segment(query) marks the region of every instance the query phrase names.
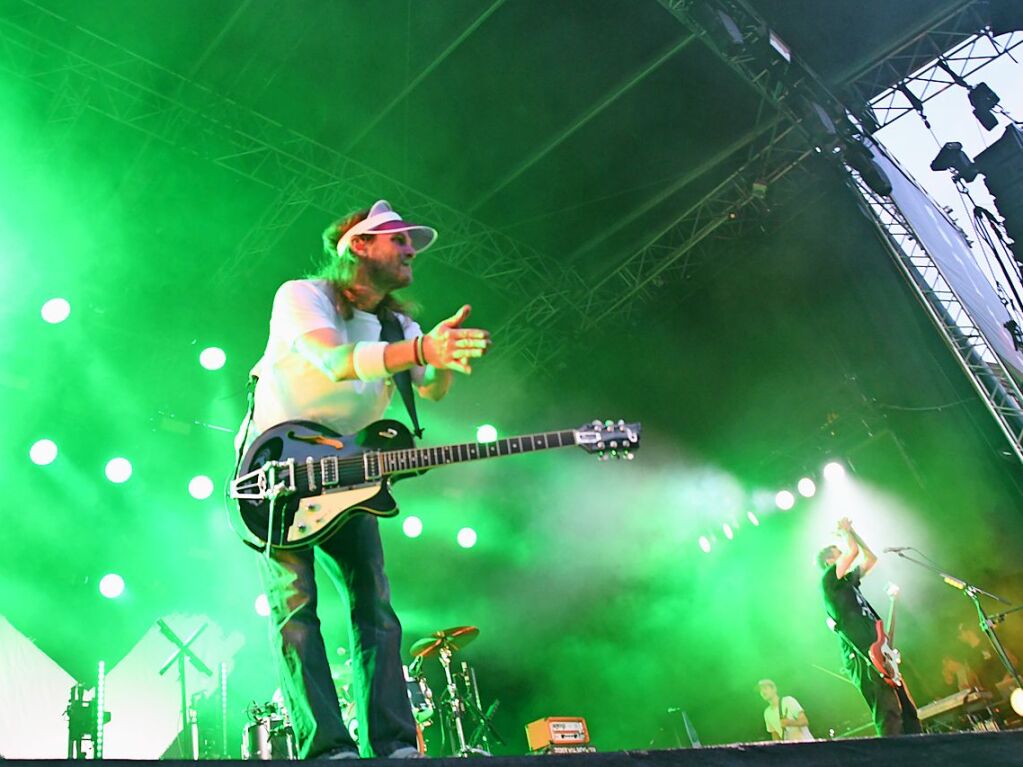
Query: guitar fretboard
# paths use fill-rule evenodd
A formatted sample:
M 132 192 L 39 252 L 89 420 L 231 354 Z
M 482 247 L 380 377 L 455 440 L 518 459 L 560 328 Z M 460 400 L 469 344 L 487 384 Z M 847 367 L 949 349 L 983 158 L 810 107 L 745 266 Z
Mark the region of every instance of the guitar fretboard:
M 563 430 L 507 438 L 484 443 L 473 442 L 433 447 L 383 451 L 379 453 L 380 471 L 383 475 L 415 471 L 450 464 L 570 446 L 575 446 L 575 430 Z

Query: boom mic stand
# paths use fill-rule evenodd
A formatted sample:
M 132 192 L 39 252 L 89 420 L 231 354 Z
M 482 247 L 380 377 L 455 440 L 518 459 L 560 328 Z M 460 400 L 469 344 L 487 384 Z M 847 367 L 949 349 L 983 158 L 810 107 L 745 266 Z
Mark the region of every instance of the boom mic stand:
M 914 563 L 939 575 L 946 584 L 963 592 L 973 603 L 977 612 L 981 629 L 990 641 L 997 655 L 1018 688 L 1023 688 L 1023 680 L 998 637 L 995 626 L 1003 621 L 1009 614 L 1023 610 L 1023 605 L 1011 607 L 1011 602 L 955 576 L 945 572 L 931 564 L 907 555 L 902 551 L 895 551 L 899 557 Z M 991 598 L 1005 605 L 1010 605 L 1010 608 L 994 615 L 988 615 L 980 601 L 981 595 Z

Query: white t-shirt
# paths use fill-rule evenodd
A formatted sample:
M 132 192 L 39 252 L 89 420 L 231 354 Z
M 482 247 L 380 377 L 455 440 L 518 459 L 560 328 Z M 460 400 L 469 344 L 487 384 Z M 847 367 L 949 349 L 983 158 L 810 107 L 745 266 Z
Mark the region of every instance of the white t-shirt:
M 351 320 L 346 320 L 339 315 L 331 298 L 329 283 L 321 280 L 295 280 L 284 283 L 278 290 L 273 302 L 267 346 L 262 357 L 251 372 L 258 377 L 255 393 L 255 410 L 249 440 L 271 427 L 284 421 L 298 419 L 308 420 L 325 425 L 343 434 L 356 432 L 381 417 L 389 404 L 395 388 L 390 378 L 367 381 L 358 380 L 335 382 L 295 350 L 295 340 L 304 334 L 321 328 L 336 328 L 345 343 L 380 341 L 381 325 L 376 315 L 355 309 Z M 420 326 L 408 317 L 398 314 L 406 339 L 421 335 Z M 413 383 L 422 383 L 424 368 L 411 368 Z
M 783 741 L 810 741 L 814 739 L 808 727 L 797 727 L 793 726 L 785 727 L 782 733 L 781 718 L 795 719 L 804 711 L 796 699 L 790 696 L 781 697 L 780 707 L 769 706 L 763 711 L 767 732 L 780 734 Z

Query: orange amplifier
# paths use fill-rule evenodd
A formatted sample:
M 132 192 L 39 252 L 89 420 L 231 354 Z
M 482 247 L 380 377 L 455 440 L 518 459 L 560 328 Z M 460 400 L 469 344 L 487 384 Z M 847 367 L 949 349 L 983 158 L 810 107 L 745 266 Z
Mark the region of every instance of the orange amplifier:
M 531 722 L 526 725 L 526 737 L 531 751 L 552 750 L 557 747 L 570 746 L 586 746 L 589 742 L 589 735 L 585 719 L 581 717 L 549 717 Z

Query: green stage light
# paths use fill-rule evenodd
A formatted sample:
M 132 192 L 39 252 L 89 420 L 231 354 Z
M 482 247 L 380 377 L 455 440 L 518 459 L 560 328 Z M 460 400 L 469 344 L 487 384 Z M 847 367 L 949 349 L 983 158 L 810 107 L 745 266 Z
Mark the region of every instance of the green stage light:
M 30 449 L 30 457 L 33 462 L 38 465 L 47 465 L 51 463 L 56 459 L 58 452 L 57 445 L 51 440 L 47 439 L 41 439 L 34 443 Z
M 70 313 L 70 304 L 66 299 L 60 298 L 53 298 L 44 303 L 41 310 L 41 315 L 44 320 L 51 324 L 57 324 L 66 320 Z
M 476 433 L 476 441 L 479 443 L 488 443 L 496 441 L 498 437 L 497 429 L 492 425 L 488 424 L 485 424 L 478 427 Z
M 402 530 L 407 537 L 414 538 L 418 537 L 423 532 L 423 524 L 420 518 L 414 516 L 410 516 L 405 518 L 402 524 Z
M 790 510 L 795 505 L 795 497 L 789 490 L 782 490 L 777 493 L 775 497 L 775 503 L 778 508 L 784 511 Z
M 760 522 L 756 514 L 752 510 L 747 512 L 747 517 L 751 524 L 755 526 L 759 526 Z
M 709 553 L 711 549 L 711 544 L 709 539 L 705 536 L 700 536 L 699 541 L 699 546 L 705 553 Z
M 804 477 L 799 480 L 797 487 L 799 494 L 806 498 L 810 498 L 813 497 L 816 491 L 816 485 L 812 479 L 808 477 Z
M 99 590 L 102 595 L 107 598 L 112 599 L 119 597 L 124 591 L 125 585 L 123 578 L 117 574 L 111 573 L 104 576 L 100 581 L 99 586 Z
M 198 500 L 204 500 L 210 497 L 214 490 L 214 485 L 213 481 L 210 477 L 203 475 L 198 475 L 191 479 L 188 486 L 189 493 L 194 498 Z
M 217 347 L 208 347 L 201 352 L 199 356 L 199 360 L 202 367 L 208 370 L 217 370 L 223 367 L 226 362 L 226 355 L 224 351 Z
M 832 482 L 839 481 L 845 478 L 846 474 L 846 470 L 843 464 L 836 461 L 832 461 L 825 465 L 822 471 L 823 476 L 826 481 Z
M 131 477 L 133 469 L 130 461 L 122 457 L 112 458 L 106 465 L 105 472 L 108 479 L 112 482 L 120 484 L 125 482 Z
M 259 616 L 266 617 L 270 616 L 270 608 L 268 599 L 265 594 L 260 594 L 256 599 L 254 603 L 254 609 Z
M 466 527 L 459 530 L 457 536 L 458 544 L 464 548 L 471 548 L 477 543 L 477 534 L 475 530 L 469 527 Z
M 725 523 L 722 527 L 725 536 L 728 540 L 732 540 L 734 537 L 734 533 L 733 529 L 730 524 Z

